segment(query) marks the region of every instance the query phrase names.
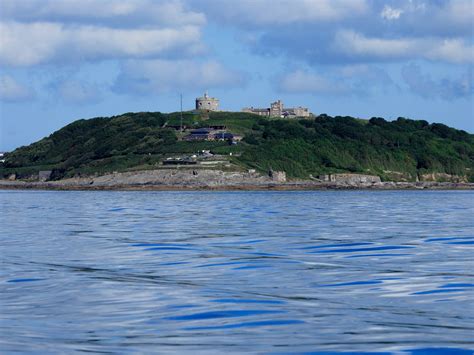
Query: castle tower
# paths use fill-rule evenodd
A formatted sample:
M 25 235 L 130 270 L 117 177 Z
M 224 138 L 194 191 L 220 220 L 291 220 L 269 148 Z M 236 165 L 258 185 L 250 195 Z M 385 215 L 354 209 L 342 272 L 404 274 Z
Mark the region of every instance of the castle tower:
M 207 90 L 204 94 L 204 96 L 196 98 L 196 104 L 195 108 L 198 110 L 217 111 L 219 110 L 219 99 L 212 97 L 209 96 Z
M 277 100 L 276 102 L 271 103 L 270 112 L 270 116 L 275 117 L 281 117 L 283 114 L 283 104 L 281 100 Z

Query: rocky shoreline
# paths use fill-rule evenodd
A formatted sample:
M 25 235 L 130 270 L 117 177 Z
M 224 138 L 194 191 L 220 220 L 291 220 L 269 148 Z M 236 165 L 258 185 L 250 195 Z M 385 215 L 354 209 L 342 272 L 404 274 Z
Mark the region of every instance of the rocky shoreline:
M 333 181 L 313 180 L 296 180 L 288 181 L 258 174 L 254 172 L 225 172 L 217 170 L 172 169 L 174 170 L 156 170 L 116 173 L 101 176 L 72 178 L 54 181 L 42 181 L 0 180 L 0 189 L 7 190 L 35 189 L 40 190 L 142 190 L 149 191 L 153 190 L 164 191 L 177 190 L 181 191 L 194 190 L 347 190 L 356 189 L 379 190 L 421 190 L 425 189 L 434 190 L 474 190 L 474 183 L 458 182 L 382 182 L 377 178 L 371 178 L 367 175 L 347 174 L 339 179 L 329 179 Z

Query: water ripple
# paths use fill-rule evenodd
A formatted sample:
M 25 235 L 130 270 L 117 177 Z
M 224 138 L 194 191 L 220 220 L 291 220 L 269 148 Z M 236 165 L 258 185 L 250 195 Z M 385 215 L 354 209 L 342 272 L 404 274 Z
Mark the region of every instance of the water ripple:
M 166 320 L 174 320 L 179 321 L 196 320 L 210 319 L 221 318 L 230 318 L 251 316 L 260 315 L 280 313 L 283 313 L 283 311 L 259 310 L 227 310 L 223 311 L 212 311 L 179 316 L 167 317 L 163 318 Z
M 2 242 L 0 277 L 0 347 L 2 353 L 73 353 L 77 352 L 110 353 L 312 353 L 471 354 L 474 347 L 473 335 L 474 263 L 471 250 L 474 242 L 474 191 L 378 191 L 258 192 L 86 192 L 0 191 L 3 209 L 0 215 Z

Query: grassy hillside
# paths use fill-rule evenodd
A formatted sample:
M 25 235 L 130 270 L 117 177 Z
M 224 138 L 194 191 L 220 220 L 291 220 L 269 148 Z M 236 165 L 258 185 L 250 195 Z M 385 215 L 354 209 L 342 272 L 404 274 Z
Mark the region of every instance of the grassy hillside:
M 227 154 L 234 151 L 233 162 L 238 166 L 266 171 L 270 168 L 286 171 L 290 177 L 307 178 L 311 175 L 334 172 L 354 172 L 378 174 L 387 179 L 414 179 L 417 175 L 436 172 L 462 176 L 474 181 L 474 135 L 442 125 L 400 118 L 392 122 L 388 122 L 381 118 L 373 118 L 368 121 L 347 117 L 331 117 L 323 115 L 310 119 L 291 120 L 277 119 L 264 119 L 251 114 L 223 112 L 212 113 L 205 119 L 199 115 L 191 113 L 183 113 L 183 124 L 189 127 L 204 127 L 208 125 L 226 125 L 230 131 L 245 136 L 241 144 L 232 146 L 225 142 L 187 142 L 179 140 L 181 133 L 168 126 L 180 125 L 180 113 L 169 114 L 144 112 L 140 113 L 129 113 L 107 118 L 101 117 L 73 122 L 42 140 L 25 147 L 21 147 L 8 154 L 5 164 L 0 167 L 0 175 L 5 176 L 14 172 L 21 177 L 35 174 L 40 170 L 53 170 L 57 178 L 79 174 L 88 174 L 156 167 L 162 159 L 174 154 L 193 153 L 203 149 L 209 149 L 216 153 Z

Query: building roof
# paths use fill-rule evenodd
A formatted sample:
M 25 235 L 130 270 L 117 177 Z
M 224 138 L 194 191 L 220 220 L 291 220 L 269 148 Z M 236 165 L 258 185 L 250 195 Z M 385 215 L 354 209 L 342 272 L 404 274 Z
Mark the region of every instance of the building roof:
M 235 136 L 231 133 L 227 132 L 222 132 L 224 133 L 218 133 L 214 135 L 215 139 L 233 139 L 234 137 Z
M 190 134 L 194 135 L 201 134 L 208 134 L 212 132 L 212 129 L 208 128 L 201 128 L 197 129 L 191 130 Z

